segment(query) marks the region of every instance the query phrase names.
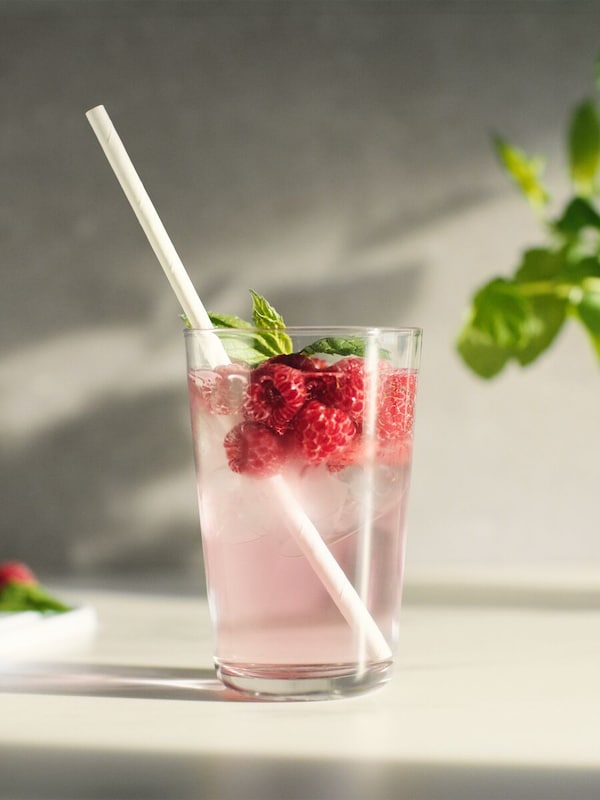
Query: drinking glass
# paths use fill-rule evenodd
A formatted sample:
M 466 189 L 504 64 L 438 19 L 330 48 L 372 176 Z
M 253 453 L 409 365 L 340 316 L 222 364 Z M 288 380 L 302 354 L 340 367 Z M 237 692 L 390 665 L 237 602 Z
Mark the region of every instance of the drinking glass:
M 190 409 L 203 551 L 217 675 L 225 685 L 256 696 L 286 699 L 328 698 L 363 692 L 389 680 L 397 640 L 405 546 L 405 528 L 412 454 L 416 394 L 421 345 L 420 328 L 298 327 L 265 331 L 253 328 L 185 331 Z M 228 363 L 211 364 L 207 355 L 217 336 L 228 355 Z

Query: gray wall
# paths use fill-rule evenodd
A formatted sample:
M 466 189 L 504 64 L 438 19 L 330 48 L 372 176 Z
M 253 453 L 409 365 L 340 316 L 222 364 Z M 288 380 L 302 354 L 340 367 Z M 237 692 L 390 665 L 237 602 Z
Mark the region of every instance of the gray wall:
M 88 107 L 105 103 L 206 305 L 215 310 L 246 314 L 249 286 L 269 296 L 290 323 L 418 324 L 426 330 L 412 497 L 409 566 L 588 561 L 598 558 L 598 376 L 590 348 L 581 333 L 571 329 L 538 365 L 485 385 L 465 371 L 451 346 L 467 296 L 477 283 L 513 267 L 520 248 L 538 242 L 542 234 L 490 155 L 489 133 L 494 127 L 528 150 L 550 155 L 549 181 L 559 199 L 563 191 L 563 136 L 569 109 L 593 88 L 593 63 L 600 46 L 600 3 L 550 2 L 30 2 L 0 2 L 0 371 L 0 557 L 22 557 L 44 574 L 89 576 L 165 569 L 195 575 L 201 563 L 178 306 L 83 116 Z

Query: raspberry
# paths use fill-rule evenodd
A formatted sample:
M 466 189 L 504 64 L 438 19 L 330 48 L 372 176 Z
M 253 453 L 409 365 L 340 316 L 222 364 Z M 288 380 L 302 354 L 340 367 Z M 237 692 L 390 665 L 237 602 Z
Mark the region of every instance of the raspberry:
M 335 366 L 337 381 L 336 389 L 331 399 L 331 404 L 345 411 L 357 425 L 362 424 L 364 409 L 365 379 L 365 368 L 363 359 L 356 357 L 349 357 L 336 362 Z
M 261 424 L 250 422 L 242 422 L 237 425 L 226 434 L 224 441 L 224 446 L 227 456 L 229 465 L 232 471 L 255 477 L 268 477 L 279 472 L 284 462 L 286 453 L 282 439 L 275 433 Z
M 411 432 L 413 423 L 417 380 L 416 374 L 405 370 L 394 370 L 383 377 L 377 422 L 377 432 L 379 440 L 383 442 L 402 438 Z
M 364 442 L 362 437 L 358 432 L 351 443 L 342 451 L 334 455 L 327 463 L 327 468 L 329 472 L 334 473 L 339 471 L 349 466 L 364 463 L 365 454 L 364 451 Z
M 281 363 L 302 371 L 310 370 L 314 369 L 314 364 L 312 359 L 299 353 L 293 353 L 291 354 L 282 354 L 272 357 L 262 365 Z
M 0 564 L 0 591 L 7 585 L 12 583 L 22 585 L 37 585 L 37 579 L 30 569 L 23 563 L 15 561 L 10 561 Z
M 332 404 L 333 396 L 337 382 L 327 363 L 321 359 L 309 357 L 299 353 L 276 355 L 263 365 L 281 363 L 299 370 L 303 373 L 306 390 L 306 399 L 314 399 L 327 404 Z
M 319 369 L 305 372 L 305 382 L 308 399 L 317 401 L 326 405 L 334 405 L 336 395 L 338 386 L 338 377 L 335 371 L 327 369 L 323 370 Z
M 336 461 L 352 443 L 357 433 L 356 427 L 347 413 L 340 409 L 325 405 L 315 400 L 311 400 L 301 410 L 294 421 L 296 436 L 302 454 L 306 460 L 313 464 L 318 464 L 328 460 Z
M 306 388 L 303 373 L 299 370 L 282 363 L 268 362 L 253 370 L 246 393 L 243 408 L 246 419 L 264 424 L 278 433 L 283 433 L 290 422 L 303 405 L 306 399 Z

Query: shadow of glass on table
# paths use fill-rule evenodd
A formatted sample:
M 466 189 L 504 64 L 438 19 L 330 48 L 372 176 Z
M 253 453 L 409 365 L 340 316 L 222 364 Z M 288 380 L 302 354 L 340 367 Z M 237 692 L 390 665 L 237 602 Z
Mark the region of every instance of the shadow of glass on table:
M 264 700 L 239 693 L 225 686 L 216 678 L 213 670 L 204 668 L 157 667 L 120 665 L 47 662 L 14 662 L 0 667 L 0 693 L 14 693 L 166 700 L 242 702 L 259 702 Z

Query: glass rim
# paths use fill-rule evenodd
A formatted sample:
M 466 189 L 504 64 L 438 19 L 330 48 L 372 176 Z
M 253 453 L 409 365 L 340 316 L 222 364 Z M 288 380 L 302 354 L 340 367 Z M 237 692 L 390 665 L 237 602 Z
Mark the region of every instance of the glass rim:
M 401 327 L 389 326 L 330 325 L 309 325 L 307 326 L 287 326 L 279 328 L 262 328 L 253 326 L 240 328 L 227 327 L 197 328 L 184 327 L 183 332 L 185 336 L 196 334 L 217 334 L 221 333 L 232 334 L 238 333 L 243 334 L 252 334 L 258 332 L 285 333 L 289 335 L 334 335 L 349 334 L 357 336 L 373 337 L 384 334 L 401 335 L 413 335 L 422 336 L 424 328 L 417 326 L 405 326 Z

